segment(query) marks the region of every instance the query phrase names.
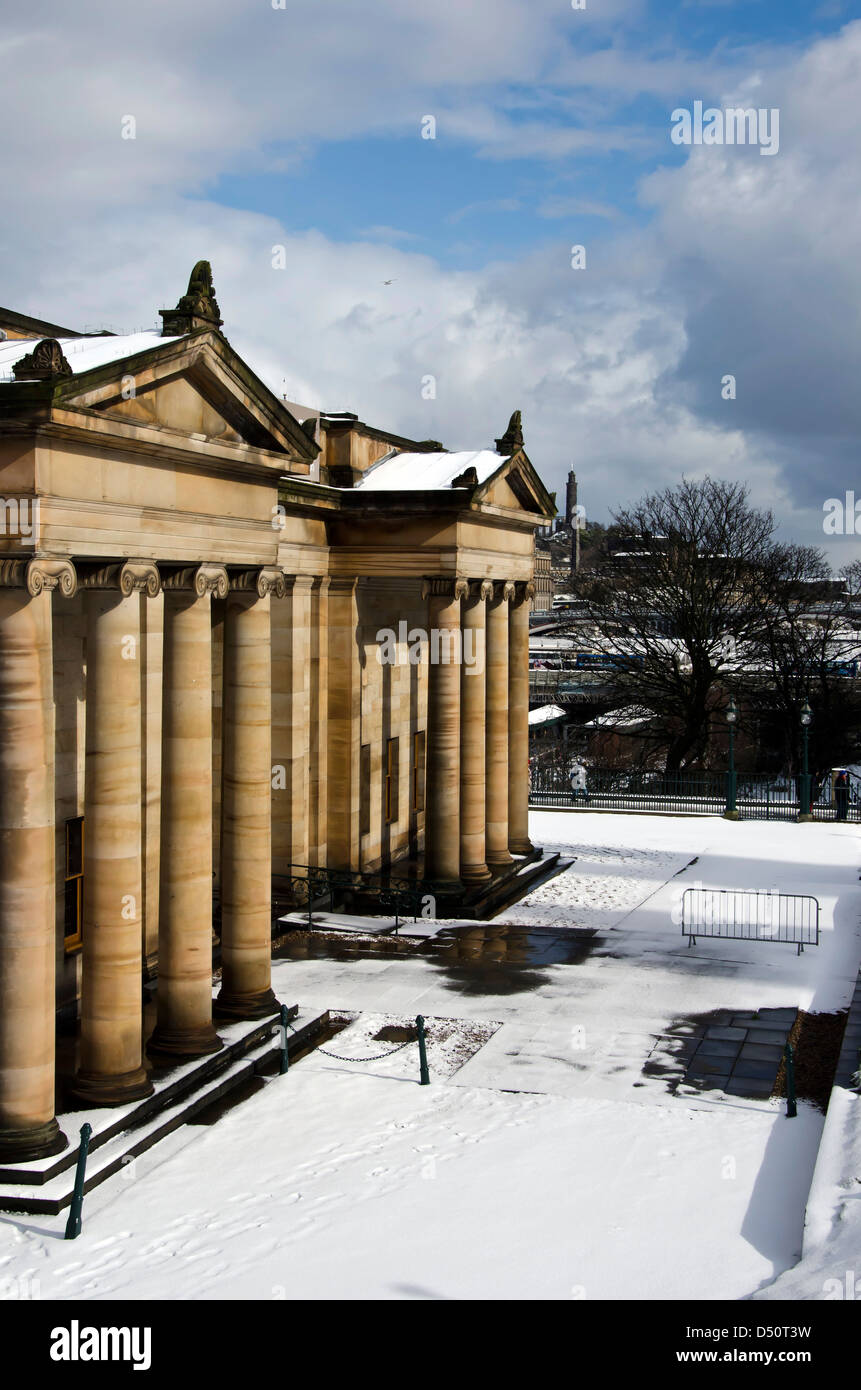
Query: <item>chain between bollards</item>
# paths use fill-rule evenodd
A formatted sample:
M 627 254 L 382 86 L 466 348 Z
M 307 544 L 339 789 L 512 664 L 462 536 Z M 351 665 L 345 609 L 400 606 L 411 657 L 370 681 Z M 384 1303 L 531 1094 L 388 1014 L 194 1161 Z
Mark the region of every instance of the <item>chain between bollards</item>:
M 92 1129 L 89 1123 L 83 1123 L 80 1132 L 80 1145 L 78 1155 L 75 1180 L 69 1215 L 65 1231 L 65 1239 L 75 1239 L 82 1231 L 82 1209 L 87 1155 Z
M 425 1032 L 425 1022 L 423 1016 L 416 1016 L 416 1023 L 418 1035 L 418 1040 L 420 1063 L 420 1085 L 426 1085 L 430 1084 L 430 1079 L 427 1060 Z
M 787 1105 L 786 1117 L 792 1118 L 797 1116 L 797 1112 L 794 1071 L 794 1057 L 792 1045 L 787 1041 L 784 1050 L 786 1065 Z

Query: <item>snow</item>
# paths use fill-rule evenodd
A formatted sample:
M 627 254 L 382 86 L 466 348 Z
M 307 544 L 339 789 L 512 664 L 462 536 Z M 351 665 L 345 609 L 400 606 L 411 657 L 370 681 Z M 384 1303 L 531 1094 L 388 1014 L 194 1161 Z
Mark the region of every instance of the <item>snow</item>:
M 505 462 L 505 457 L 492 451 L 485 450 L 470 452 L 399 453 L 393 457 L 387 456 L 365 472 L 356 487 L 363 490 L 405 491 L 420 490 L 436 490 L 450 487 L 454 478 L 470 467 L 475 467 L 479 484 L 486 482 Z
M 634 705 L 608 711 L 585 723 L 583 727 L 588 728 L 635 728 L 655 718 L 654 712 L 644 707 Z
M 348 1029 L 296 1065 L 212 1126 L 185 1126 L 85 1199 L 83 1234 L 73 1246 L 61 1242 L 64 1217 L 6 1218 L 0 1225 L 0 1280 L 37 1280 L 42 1298 L 341 1298 L 740 1299 L 759 1291 L 767 1297 L 822 1297 L 823 1279 L 857 1267 L 861 1157 L 857 1096 L 833 1111 L 817 1166 L 824 1117 L 803 1101 L 793 1121 L 780 1102 L 745 1100 L 643 1074 L 645 1059 L 674 1021 L 718 1009 L 846 1007 L 861 956 L 858 836 L 851 826 L 544 812 L 530 816 L 532 840 L 575 858 L 571 867 L 491 923 L 469 923 L 445 951 L 277 961 L 272 970 L 276 993 L 308 1014 L 330 1007 L 354 1017 Z M 797 957 L 791 945 L 701 940 L 689 950 L 678 925 L 681 891 L 695 884 L 816 893 L 821 905 L 822 945 Z M 501 962 L 515 958 L 505 925 L 557 931 L 584 951 L 577 964 L 545 963 L 514 973 Z M 385 1049 L 374 1037 L 382 1022 L 407 1022 L 420 1013 L 429 1021 L 431 1086 L 420 1087 L 415 1044 L 373 1062 L 355 1060 Z M 801 1267 L 803 1217 L 815 1166 L 817 1172 Z
M 565 716 L 565 711 L 560 707 L 552 704 L 544 706 L 529 712 L 528 721 L 530 726 L 539 725 L 554 721 Z
M 154 330 L 127 335 L 81 337 L 57 339 L 73 373 L 77 374 L 177 341 L 177 337 L 163 336 Z M 12 380 L 12 369 L 15 363 L 32 351 L 39 339 L 11 339 L 0 343 L 0 379 Z

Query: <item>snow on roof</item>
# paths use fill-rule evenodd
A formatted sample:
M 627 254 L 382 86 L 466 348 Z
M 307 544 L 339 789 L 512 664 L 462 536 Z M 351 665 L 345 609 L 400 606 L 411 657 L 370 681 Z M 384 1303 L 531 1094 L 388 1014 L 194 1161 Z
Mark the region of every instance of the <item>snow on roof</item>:
M 531 650 L 546 652 L 551 651 L 560 651 L 573 649 L 575 645 L 574 639 L 568 638 L 537 636 L 530 635 L 529 645 Z
M 606 727 L 615 728 L 634 728 L 655 718 L 654 713 L 643 707 L 629 706 L 609 711 L 587 722 L 583 727 L 592 728 Z
M 164 344 L 177 341 L 177 337 L 162 336 L 158 331 L 153 330 L 126 335 L 61 338 L 56 340 L 75 375 L 134 355 Z M 12 369 L 17 362 L 32 351 L 40 338 L 0 340 L 0 382 L 15 380 Z
M 393 453 L 385 456 L 364 473 L 363 477 L 356 485 L 358 489 L 389 491 L 436 490 L 450 487 L 453 479 L 470 467 L 475 467 L 479 484 L 486 482 L 508 457 L 489 450 L 468 452 Z
M 551 722 L 559 718 L 565 718 L 565 711 L 560 707 L 552 704 L 544 706 L 529 712 L 528 719 L 529 726 L 533 726 Z

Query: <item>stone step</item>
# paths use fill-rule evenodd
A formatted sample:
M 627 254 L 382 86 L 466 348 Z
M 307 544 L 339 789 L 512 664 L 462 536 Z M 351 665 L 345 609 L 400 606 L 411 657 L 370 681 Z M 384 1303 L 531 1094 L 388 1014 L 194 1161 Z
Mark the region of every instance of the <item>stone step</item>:
M 93 1125 L 84 1191 L 88 1192 L 128 1165 L 132 1160 L 262 1070 L 280 1047 L 278 1014 L 252 1026 L 237 1024 L 221 1030 L 223 1034 L 245 1028 L 243 1035 L 227 1040 L 224 1049 L 201 1065 L 192 1063 L 182 1068 L 183 1077 L 160 1087 L 144 1102 L 117 1110 L 58 1114 L 58 1120 L 71 1141 L 85 1119 Z M 52 1159 L 0 1169 L 0 1211 L 55 1215 L 71 1203 L 78 1149 L 75 1142 L 64 1153 Z M 295 1032 L 289 1034 L 288 1055 L 295 1056 L 327 1028 L 330 1013 L 325 1012 L 294 1023 Z M 295 1005 L 290 1014 L 295 1021 L 299 1011 Z

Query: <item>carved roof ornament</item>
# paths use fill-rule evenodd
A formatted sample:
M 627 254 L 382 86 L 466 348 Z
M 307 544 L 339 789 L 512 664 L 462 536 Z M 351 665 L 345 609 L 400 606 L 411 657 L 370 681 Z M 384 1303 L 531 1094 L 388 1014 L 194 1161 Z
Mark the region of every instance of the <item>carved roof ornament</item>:
M 511 416 L 507 429 L 503 436 L 495 441 L 497 452 L 505 456 L 511 456 L 524 447 L 522 428 L 521 412 L 517 409 Z
M 211 267 L 209 261 L 199 261 L 192 270 L 186 294 L 180 297 L 175 309 L 159 311 L 163 321 L 162 336 L 179 336 L 201 328 L 219 329 L 223 322 L 214 292 Z
M 478 476 L 476 466 L 470 465 L 466 470 L 454 478 L 451 483 L 451 488 L 476 488 L 478 485 Z
M 13 366 L 14 378 L 19 381 L 49 380 L 72 376 L 72 370 L 57 340 L 53 338 L 46 338 L 38 342 L 32 351 L 16 362 Z

